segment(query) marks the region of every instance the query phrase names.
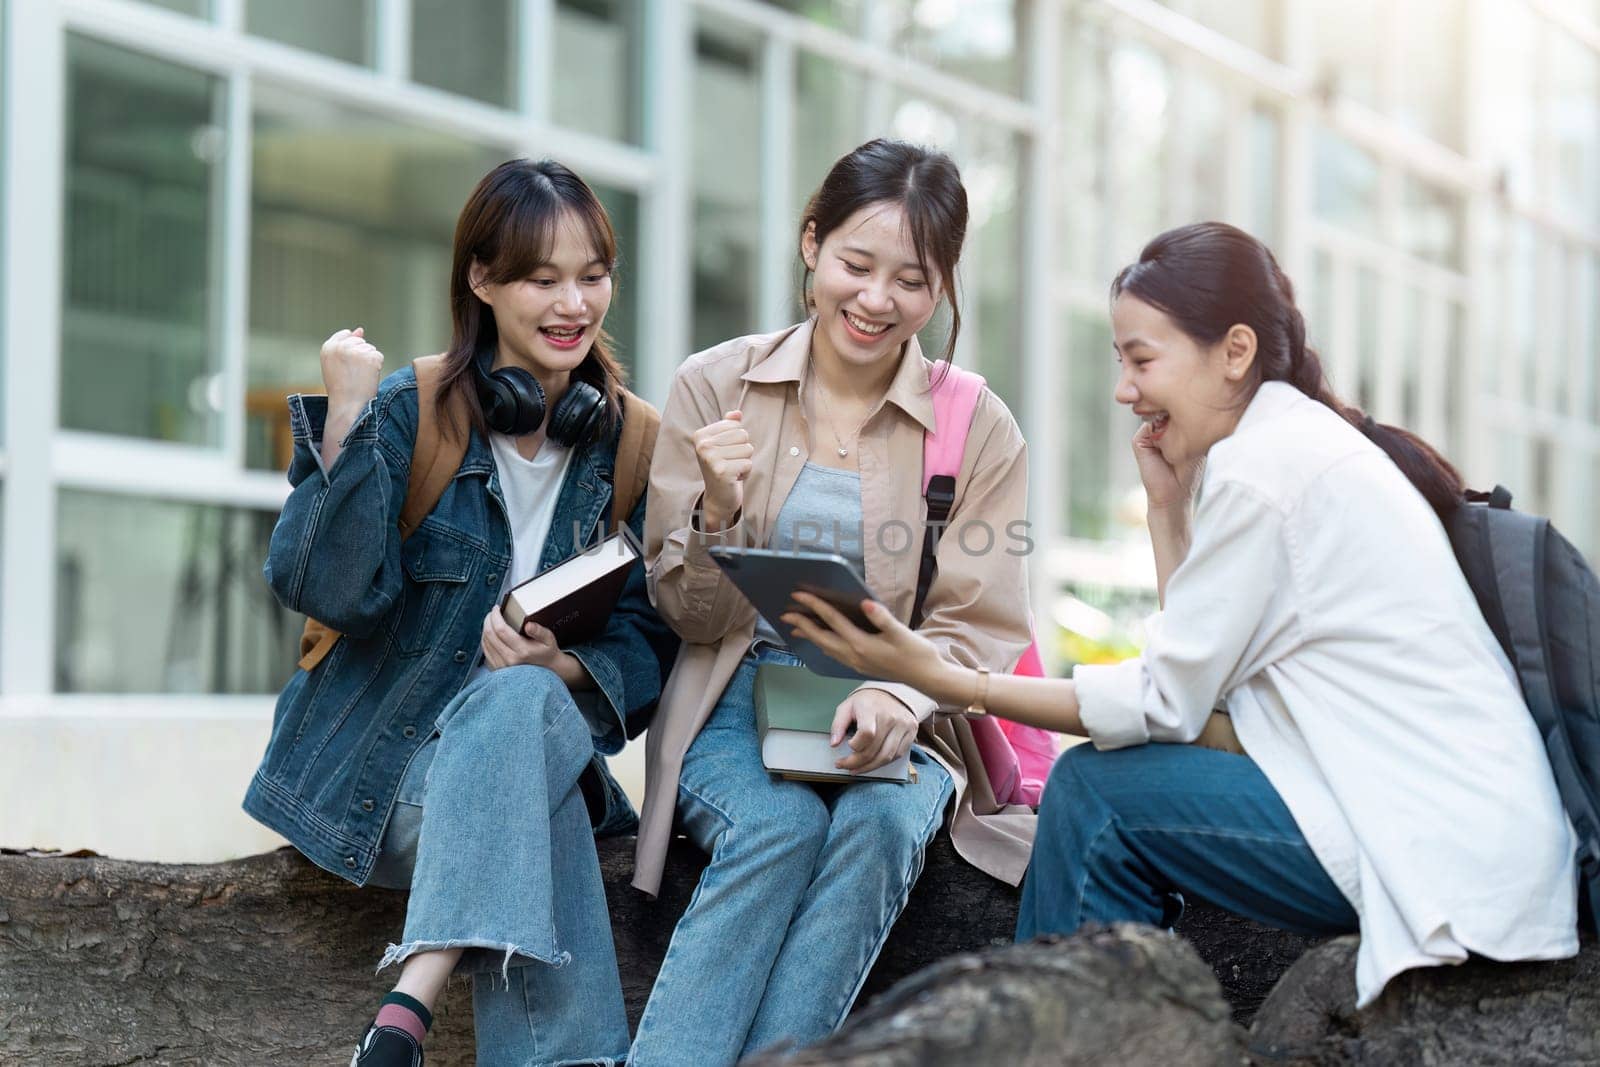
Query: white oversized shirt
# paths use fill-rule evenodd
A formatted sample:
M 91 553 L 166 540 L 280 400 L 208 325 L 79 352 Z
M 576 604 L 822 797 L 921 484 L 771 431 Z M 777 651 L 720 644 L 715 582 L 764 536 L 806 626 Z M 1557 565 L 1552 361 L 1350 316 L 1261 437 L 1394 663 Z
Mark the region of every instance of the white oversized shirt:
M 1145 653 L 1125 663 L 1075 668 L 1083 724 L 1098 749 L 1193 740 L 1220 699 L 1225 702 L 1242 745 L 1282 797 L 1314 852 L 1361 918 L 1356 978 L 1359 1007 L 1374 1000 L 1390 978 L 1411 967 L 1460 962 L 1470 952 L 1501 960 L 1552 959 L 1577 953 L 1575 843 L 1538 735 L 1510 668 L 1478 609 L 1435 513 L 1383 452 L 1335 412 L 1283 382 L 1262 385 L 1233 433 L 1208 452 L 1187 556 L 1168 580 L 1164 611 L 1153 620 Z

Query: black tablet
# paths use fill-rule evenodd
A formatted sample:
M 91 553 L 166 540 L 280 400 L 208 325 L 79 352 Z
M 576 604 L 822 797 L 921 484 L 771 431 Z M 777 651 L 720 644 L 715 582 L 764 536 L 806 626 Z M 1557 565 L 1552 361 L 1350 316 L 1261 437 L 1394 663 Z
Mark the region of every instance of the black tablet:
M 877 599 L 844 556 L 829 553 L 714 546 L 707 552 L 762 616 L 814 673 L 835 677 L 864 679 L 859 673 L 837 661 L 810 642 L 793 635 L 779 617 L 792 610 L 809 615 L 791 597 L 796 590 L 810 593 L 828 602 L 858 626 L 870 632 L 877 632 L 859 607 L 864 599 Z

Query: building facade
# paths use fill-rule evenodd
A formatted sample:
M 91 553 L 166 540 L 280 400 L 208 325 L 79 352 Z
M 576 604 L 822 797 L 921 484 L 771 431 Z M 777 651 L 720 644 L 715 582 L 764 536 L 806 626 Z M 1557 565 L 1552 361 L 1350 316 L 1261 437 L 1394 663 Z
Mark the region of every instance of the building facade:
M 617 224 L 623 257 L 609 326 L 642 394 L 659 403 L 678 361 L 714 341 L 797 318 L 796 226 L 802 202 L 835 157 L 872 135 L 941 145 L 961 164 L 972 205 L 958 361 L 982 371 L 1015 411 L 1030 442 L 1035 599 L 1041 618 L 1087 633 L 1149 593 L 1129 416 L 1114 405 L 1106 283 L 1160 229 L 1204 218 L 1228 219 L 1269 241 L 1298 285 L 1313 341 L 1346 397 L 1437 442 L 1478 485 L 1502 482 L 1597 559 L 1600 537 L 1600 0 L 555 0 L 5 0 L 0 68 L 3 287 L 0 303 L 0 845 L 95 848 L 143 858 L 203 859 L 259 845 L 236 805 L 292 661 L 300 622 L 275 606 L 259 571 L 285 484 L 285 392 L 318 389 L 318 344 L 333 329 L 363 324 L 394 367 L 449 340 L 445 289 L 454 216 L 479 175 L 512 155 L 557 156 L 599 187 Z M 188 820 L 180 843 L 159 822 Z

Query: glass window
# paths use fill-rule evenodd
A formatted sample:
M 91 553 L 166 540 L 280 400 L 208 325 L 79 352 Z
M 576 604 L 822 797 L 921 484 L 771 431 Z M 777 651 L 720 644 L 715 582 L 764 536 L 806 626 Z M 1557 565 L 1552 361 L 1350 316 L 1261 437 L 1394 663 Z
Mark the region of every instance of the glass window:
M 1319 248 L 1312 252 L 1312 274 L 1309 294 L 1303 291 L 1299 293 L 1299 301 L 1306 321 L 1307 345 L 1319 349 L 1326 344 L 1334 328 L 1336 310 L 1334 306 L 1334 263 L 1328 252 Z M 1331 375 L 1333 368 L 1330 359 L 1331 351 L 1322 350 L 1325 369 Z
M 1064 429 L 1059 435 L 1062 451 L 1057 461 L 1067 473 L 1068 492 L 1061 521 L 1065 531 L 1072 537 L 1102 539 L 1111 535 L 1110 520 L 1113 503 L 1109 459 L 1113 446 L 1113 394 L 1119 369 L 1114 357 L 1110 327 L 1105 315 L 1071 310 L 1063 323 L 1071 372 L 1058 375 L 1066 395 Z
M 1461 195 L 1453 191 L 1429 185 L 1409 174 L 1402 177 L 1402 208 L 1399 220 L 1399 246 L 1411 254 L 1457 271 L 1461 268 L 1461 253 L 1465 223 L 1465 205 Z
M 1513 493 L 1513 502 L 1518 509 L 1537 514 L 1548 514 L 1536 497 L 1533 474 L 1532 448 L 1528 435 L 1520 429 L 1509 429 L 1503 422 L 1492 431 L 1493 446 L 1487 458 L 1489 473 L 1483 484 L 1491 487 L 1497 484 L 1505 486 Z
M 1392 412 L 1376 410 L 1380 369 L 1379 360 L 1379 326 L 1378 315 L 1380 280 L 1376 271 L 1365 266 L 1356 270 L 1356 300 L 1357 382 L 1355 403 L 1365 411 L 1385 420 L 1396 418 Z
M 1555 449 L 1552 440 L 1541 435 L 1531 435 L 1531 448 L 1532 474 L 1530 483 L 1532 500 L 1531 507 L 1524 505 L 1525 509 L 1541 515 L 1551 515 L 1555 502 L 1553 490 Z
M 61 692 L 176 693 L 268 693 L 277 691 L 294 671 L 301 618 L 280 608 L 260 577 L 275 514 L 268 512 L 152 500 L 67 489 L 58 498 L 56 685 Z M 129 613 L 106 605 L 137 605 L 138 625 L 128 625 Z
M 66 196 L 60 417 L 63 427 L 199 444 L 215 444 L 220 433 L 216 297 L 217 188 L 224 149 L 222 88 L 217 78 L 70 35 L 67 44 Z
M 1020 72 L 1016 58 L 1019 17 L 1015 0 L 878 0 L 888 22 L 890 46 L 901 54 L 989 88 L 1014 93 L 1020 89 Z
M 605 330 L 612 343 L 612 352 L 631 377 L 636 374 L 639 363 L 639 346 L 638 301 L 633 280 L 639 276 L 632 266 L 641 258 L 639 197 L 634 193 L 612 188 L 596 183 L 593 187 L 611 219 L 619 251 L 619 263 L 614 278 L 612 303 L 605 319 Z
M 1380 104 L 1379 73 L 1379 50 L 1375 44 L 1386 25 L 1385 13 L 1389 5 L 1381 0 L 1314 0 L 1307 11 L 1308 20 L 1315 30 L 1310 36 L 1315 62 L 1314 75 L 1318 83 L 1338 96 L 1375 108 Z
M 1270 58 L 1277 59 L 1281 52 L 1282 29 L 1281 18 L 1283 5 L 1277 0 L 1160 0 L 1167 6 L 1193 19 L 1202 25 Z
M 760 233 L 761 157 L 761 77 L 755 44 L 704 31 L 698 37 L 695 73 L 693 283 L 693 349 L 698 350 L 754 330 L 759 316 L 756 287 Z
M 282 468 L 287 461 L 286 392 L 321 391 L 318 349 L 323 339 L 338 328 L 362 325 L 395 370 L 417 356 L 441 351 L 449 344 L 448 282 L 453 231 L 458 212 L 480 177 L 510 154 L 301 96 L 267 84 L 257 84 L 253 139 L 248 367 L 248 463 L 255 468 Z
M 202 17 L 207 17 L 209 5 L 208 0 L 142 0 L 146 3 L 181 13 Z
M 1542 0 L 1542 6 L 1571 18 L 1600 25 L 1600 0 Z
M 1281 150 L 1281 121 L 1277 111 L 1266 104 L 1258 104 L 1252 109 L 1250 120 L 1251 163 L 1249 203 L 1251 233 L 1276 249 L 1279 236 L 1279 173 Z
M 1134 261 L 1145 242 L 1166 228 L 1168 206 L 1165 200 L 1165 176 L 1172 157 L 1167 142 L 1172 78 L 1165 60 L 1156 52 L 1141 45 L 1119 45 L 1110 58 L 1112 121 L 1110 128 L 1111 170 L 1114 184 L 1106 193 L 1115 217 L 1116 235 L 1113 257 L 1116 264 Z
M 844 68 L 813 54 L 802 52 L 797 56 L 796 71 L 795 131 L 793 187 L 797 198 L 795 212 L 797 218 L 804 202 L 815 190 L 835 161 L 865 140 L 861 107 L 866 88 L 864 78 L 854 70 Z
M 1554 190 L 1557 207 L 1563 216 L 1585 227 L 1600 224 L 1600 56 L 1587 45 L 1567 36 L 1552 33 L 1553 50 L 1551 99 L 1545 112 L 1553 135 Z
M 373 61 L 373 0 L 246 0 L 246 29 L 250 33 L 351 63 L 370 65 Z
M 636 142 L 640 134 L 638 73 L 642 70 L 639 6 L 631 0 L 557 0 L 555 22 L 555 75 L 552 81 L 552 120 L 555 124 L 618 140 Z
M 476 0 L 468 5 L 448 0 L 412 0 L 412 77 L 417 82 L 500 106 L 516 106 L 515 63 L 517 39 L 513 0 Z
M 1600 309 L 1593 295 L 1600 292 L 1600 253 L 1589 253 L 1579 256 L 1578 272 L 1573 293 L 1578 317 L 1577 348 L 1574 358 L 1587 376 L 1588 394 L 1586 404 L 1578 406 L 1577 413 L 1592 423 L 1600 424 Z M 1579 381 L 1585 380 L 1580 373 Z
M 1394 105 L 1395 116 L 1404 127 L 1459 151 L 1464 145 L 1464 109 L 1467 98 L 1464 84 L 1465 14 L 1467 7 L 1458 0 L 1409 0 L 1391 6 L 1401 59 L 1397 66 Z M 1376 42 L 1369 37 L 1369 47 L 1376 52 Z
M 1182 78 L 1182 121 L 1187 131 L 1182 135 L 1189 140 L 1188 181 L 1190 188 L 1190 217 L 1169 219 L 1171 226 L 1190 222 L 1225 219 L 1228 213 L 1226 185 L 1229 169 L 1246 165 L 1243 161 L 1226 159 L 1219 150 L 1226 140 L 1226 117 L 1224 97 L 1215 83 L 1195 71 L 1187 71 Z
M 1498 169 L 1510 194 L 1529 200 L 1538 194 L 1535 184 L 1539 110 L 1535 100 L 1535 88 L 1538 83 L 1537 26 L 1526 4 L 1509 0 L 1496 0 L 1479 5 L 1484 17 L 1483 28 L 1484 39 L 1493 42 L 1493 62 L 1483 64 L 1474 76 L 1478 83 L 1473 99 L 1482 135 L 1481 141 L 1490 163 Z
M 1371 155 L 1329 130 L 1319 128 L 1316 133 L 1314 155 L 1314 197 L 1316 214 L 1328 222 L 1367 236 L 1378 237 L 1378 196 L 1379 174 L 1378 163 Z
M 961 272 L 964 346 L 976 357 L 965 362 L 987 378 L 989 386 L 1004 400 L 1026 433 L 1027 427 L 1023 393 L 1024 363 L 1020 332 L 1021 258 L 1021 221 L 1018 167 L 1024 152 L 1020 137 L 980 128 L 974 131 L 974 150 L 958 156 L 969 201 L 969 229 Z
M 1444 445 L 1447 455 L 1458 461 L 1464 461 L 1467 455 L 1465 424 L 1469 381 L 1466 372 L 1466 310 L 1462 305 L 1452 302 L 1447 313 L 1443 373 L 1447 376 L 1444 384 Z
M 1600 570 L 1600 458 L 1596 458 L 1593 463 L 1590 484 L 1589 498 L 1593 512 L 1590 528 L 1591 535 L 1585 548 L 1590 566 Z
M 764 0 L 770 5 L 803 17 L 822 25 L 850 32 L 858 32 L 864 28 L 863 8 L 870 0 Z
M 1509 364 L 1501 373 L 1501 395 L 1510 400 L 1529 403 L 1534 401 L 1536 387 L 1541 297 L 1537 235 L 1531 223 L 1516 220 L 1509 225 L 1509 254 L 1502 260 L 1503 282 L 1502 292 L 1509 305 L 1506 309 L 1506 318 L 1509 328 L 1503 340 L 1505 346 L 1498 356 Z
M 1108 122 L 1105 97 L 1108 81 L 1107 55 L 1098 25 L 1081 18 L 1071 18 L 1066 27 L 1061 81 L 1064 94 L 1059 154 L 1054 174 L 1060 228 L 1060 251 L 1068 275 L 1096 286 L 1102 285 L 1115 267 L 1107 261 L 1104 247 Z
M 1399 425 L 1414 432 L 1421 432 L 1423 403 L 1421 378 L 1425 339 L 1424 317 L 1427 312 L 1427 296 L 1421 289 L 1409 286 L 1402 289 L 1399 295 L 1401 311 L 1401 328 L 1399 354 L 1401 366 Z

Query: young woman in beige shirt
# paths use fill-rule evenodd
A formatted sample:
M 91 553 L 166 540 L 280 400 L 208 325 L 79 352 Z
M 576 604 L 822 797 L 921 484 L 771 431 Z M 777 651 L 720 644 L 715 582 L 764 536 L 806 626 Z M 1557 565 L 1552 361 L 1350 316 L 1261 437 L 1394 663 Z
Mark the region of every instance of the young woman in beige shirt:
M 839 159 L 805 209 L 800 240 L 811 318 L 777 334 L 734 339 L 688 359 L 679 370 L 668 399 L 651 475 L 646 548 L 657 609 L 685 640 L 649 735 L 648 770 L 635 885 L 654 893 L 674 819 L 712 858 L 673 939 L 638 1031 L 630 1062 L 640 1066 L 726 1064 L 778 1040 L 814 1041 L 832 1030 L 846 1014 L 921 868 L 923 850 L 955 797 L 953 837 L 964 857 L 1016 883 L 1032 837 L 1032 811 L 996 809 L 964 724 L 933 720 L 934 701 L 907 686 L 867 681 L 834 710 L 835 737 L 854 729 L 843 770 L 873 769 L 910 752 L 915 783 L 821 786 L 769 776 L 758 749 L 751 695 L 757 662 L 798 663 L 706 554 L 711 546 L 825 547 L 853 559 L 868 584 L 901 619 L 910 619 L 926 512 L 920 492 L 924 432 L 935 428 L 929 381 L 939 365 L 924 358 L 916 337 L 944 301 L 957 331 L 955 273 L 967 222 L 966 194 L 948 156 L 901 143 L 875 140 Z M 1008 524 L 1025 519 L 1026 465 L 1022 436 L 1002 401 L 985 391 L 976 408 L 954 506 L 918 631 L 954 660 L 974 665 L 1015 662 L 1029 642 L 1024 547 L 1006 540 Z M 957 532 L 979 518 L 998 535 L 984 552 L 981 537 Z M 801 529 L 823 530 L 820 546 Z

